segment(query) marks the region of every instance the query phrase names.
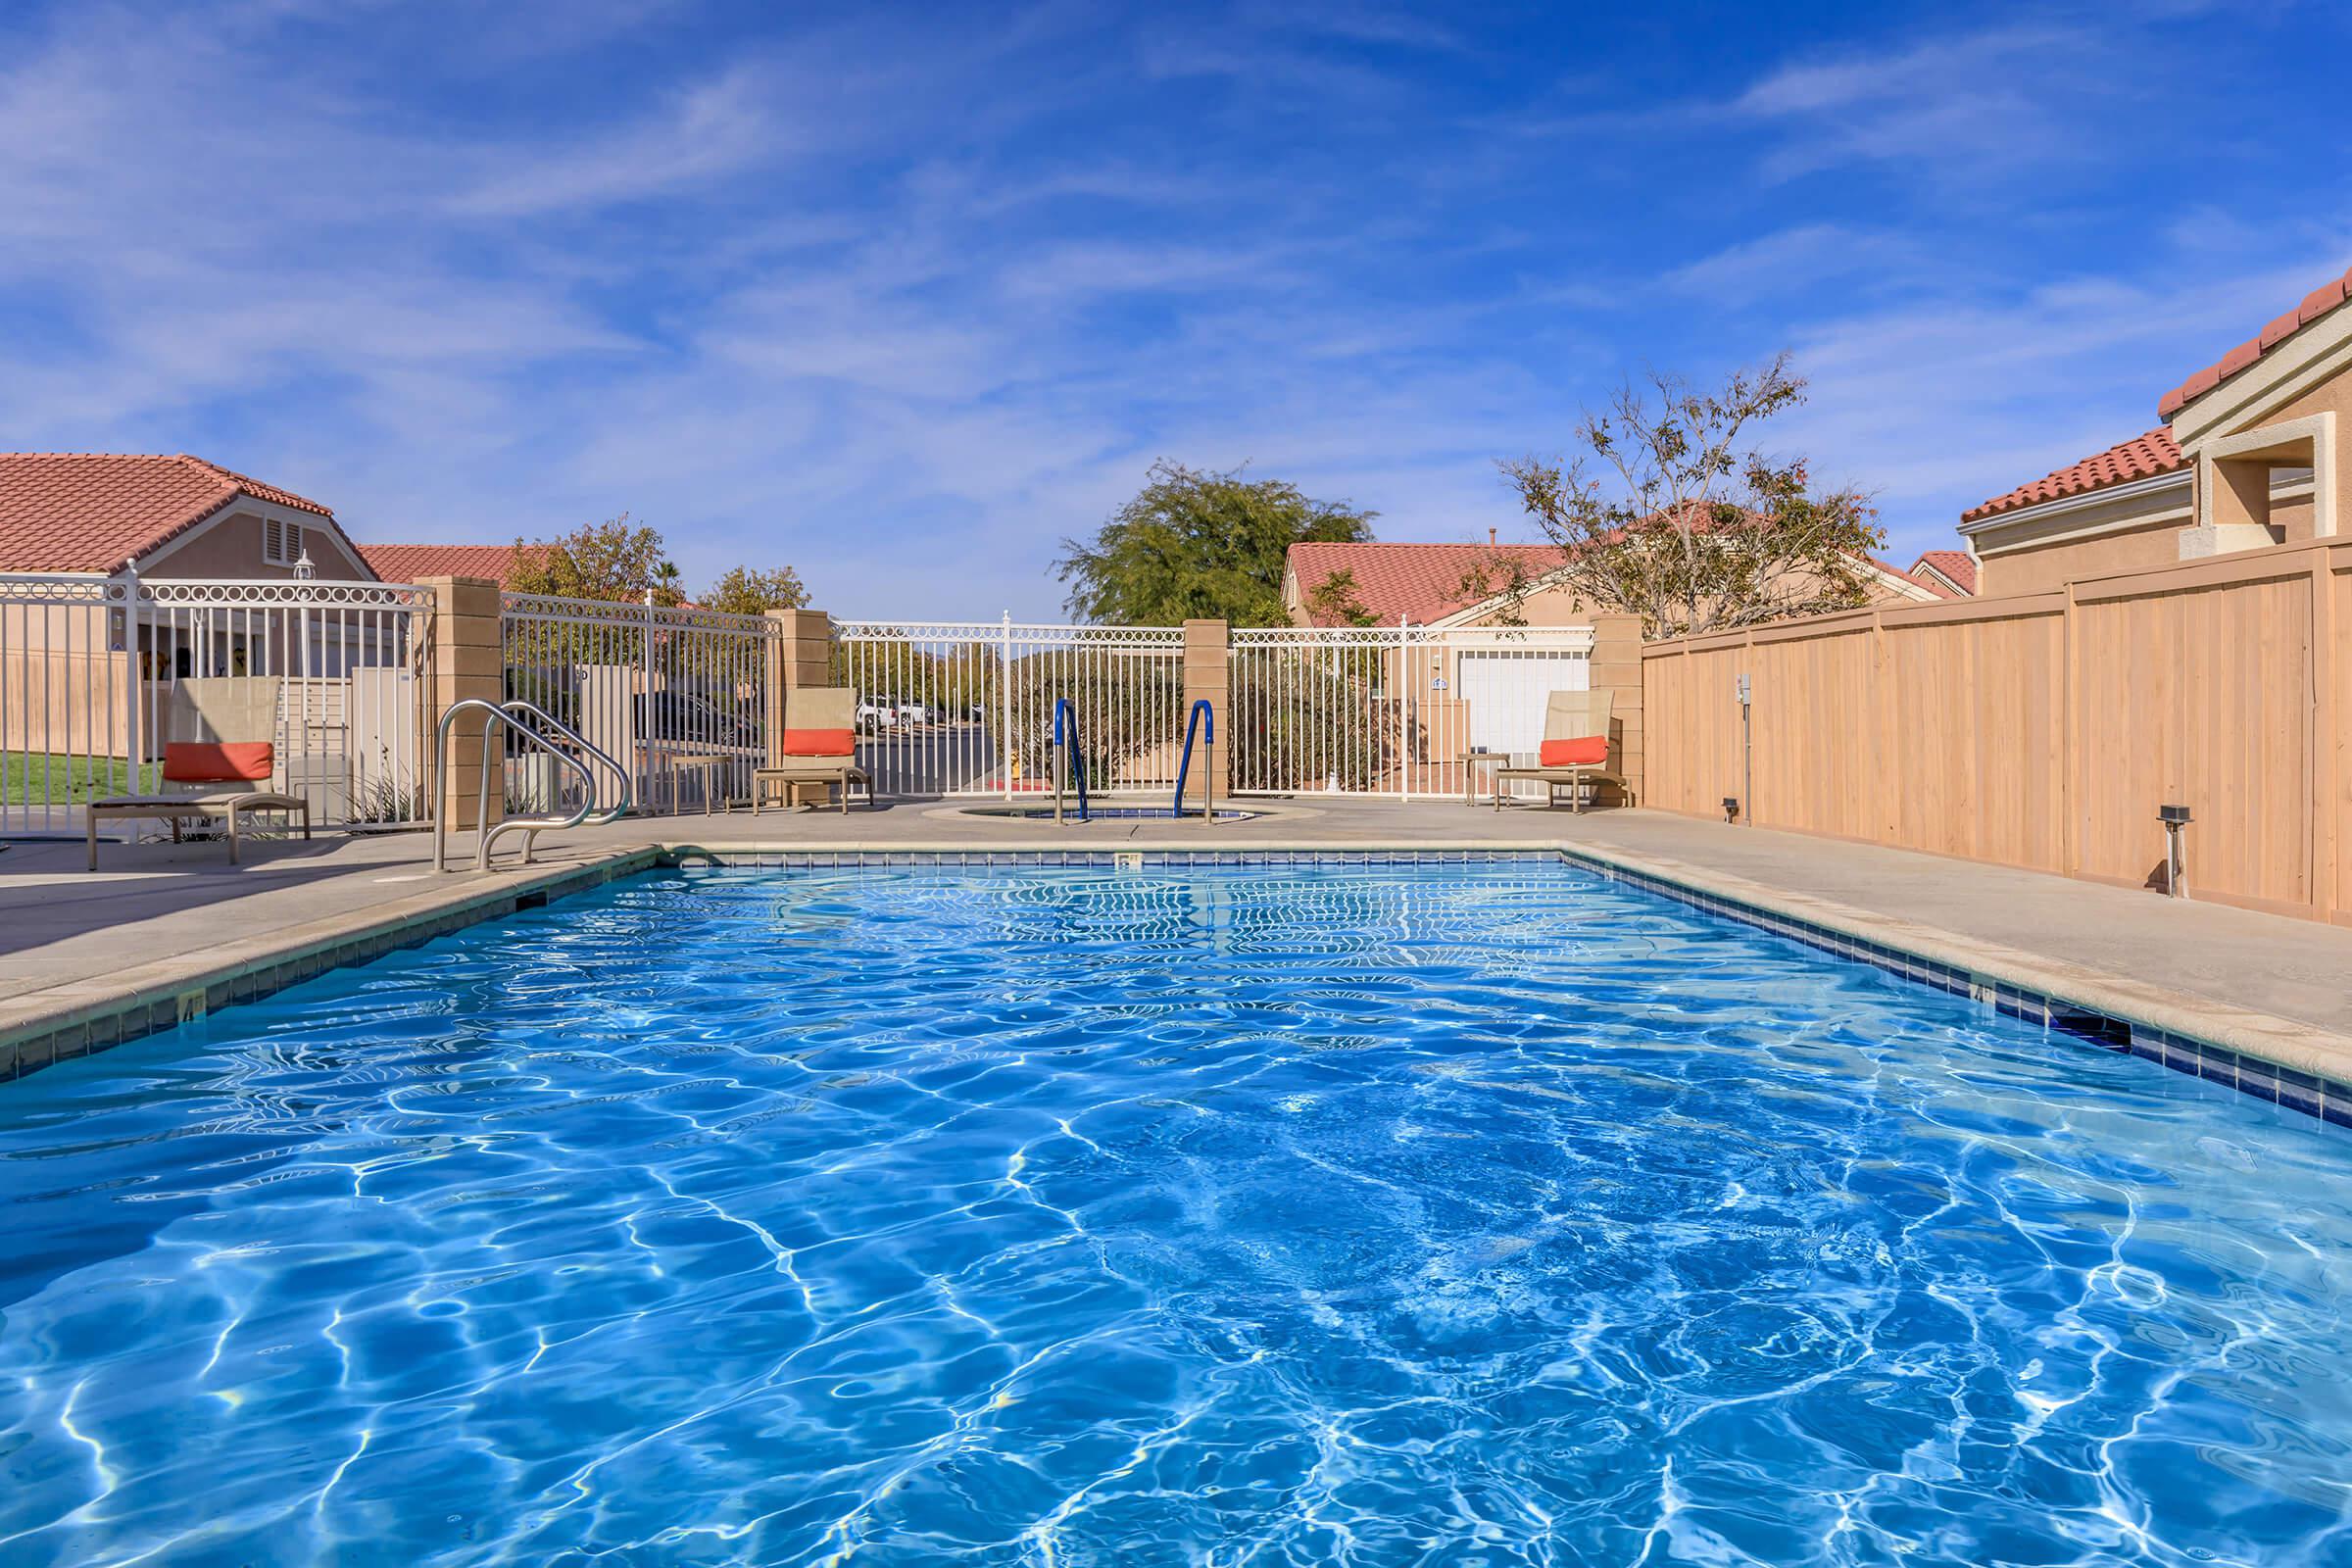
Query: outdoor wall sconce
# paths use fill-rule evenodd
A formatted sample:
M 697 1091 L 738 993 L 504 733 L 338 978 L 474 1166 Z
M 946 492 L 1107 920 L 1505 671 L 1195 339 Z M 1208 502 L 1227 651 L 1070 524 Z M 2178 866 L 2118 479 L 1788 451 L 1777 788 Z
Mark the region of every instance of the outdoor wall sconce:
M 2170 897 L 2186 898 L 2182 842 L 2184 828 L 2191 822 L 2191 810 L 2184 805 L 2161 805 L 2157 814 L 2167 836 L 2166 885 Z

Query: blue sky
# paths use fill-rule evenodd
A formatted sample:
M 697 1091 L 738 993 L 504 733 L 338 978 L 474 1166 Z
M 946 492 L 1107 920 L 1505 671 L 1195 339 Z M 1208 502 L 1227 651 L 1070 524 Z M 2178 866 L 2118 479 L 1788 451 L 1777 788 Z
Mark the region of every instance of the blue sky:
M 1054 541 L 1096 525 L 1158 459 L 1254 468 L 1379 511 L 1389 539 L 1525 538 L 1494 460 L 1562 448 L 1577 412 L 1650 366 L 1704 379 L 1788 347 L 1815 395 L 1773 443 L 1878 494 L 1893 554 L 1948 543 L 1959 509 L 2153 424 L 2155 398 L 2352 260 L 2337 80 L 2352 22 L 2339 6 L 1642 6 L 1615 20 L 1570 6 L 806 7 L 579 0 L 545 10 L 283 1 L 193 9 L 13 4 L 0 24 L 0 447 L 192 451 L 321 498 L 365 540 L 511 540 L 628 510 L 662 529 L 694 586 L 738 561 L 793 564 L 836 613 L 984 617 L 1055 613 Z

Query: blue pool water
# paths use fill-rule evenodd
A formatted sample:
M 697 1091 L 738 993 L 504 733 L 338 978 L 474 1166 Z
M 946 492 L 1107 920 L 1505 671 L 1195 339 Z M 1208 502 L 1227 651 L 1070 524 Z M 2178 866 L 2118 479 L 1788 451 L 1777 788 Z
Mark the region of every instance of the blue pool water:
M 2335 1563 L 2352 1562 L 2352 1141 L 2281 1110 L 1560 866 L 1435 869 L 663 874 L 517 916 L 0 1088 L 0 1563 L 916 1564 Z

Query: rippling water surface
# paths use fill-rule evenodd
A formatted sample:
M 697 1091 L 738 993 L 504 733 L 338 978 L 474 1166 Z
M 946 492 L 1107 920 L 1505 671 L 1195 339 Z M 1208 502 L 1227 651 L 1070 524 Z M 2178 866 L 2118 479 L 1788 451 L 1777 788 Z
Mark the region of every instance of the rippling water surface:
M 1561 867 L 658 876 L 468 932 L 0 1089 L 0 1563 L 1387 1564 L 2352 1562 L 2352 1142 L 2300 1118 Z

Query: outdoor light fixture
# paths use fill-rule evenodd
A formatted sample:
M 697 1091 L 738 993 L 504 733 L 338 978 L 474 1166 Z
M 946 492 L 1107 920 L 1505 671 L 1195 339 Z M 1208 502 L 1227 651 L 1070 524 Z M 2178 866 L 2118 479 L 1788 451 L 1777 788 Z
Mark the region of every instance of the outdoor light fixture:
M 2157 814 L 2167 836 L 2166 886 L 2170 897 L 2185 898 L 2182 847 L 2183 830 L 2191 821 L 2191 810 L 2184 805 L 2161 805 Z
M 1740 671 L 1736 679 L 1736 698 L 1740 710 L 1742 799 L 1752 799 L 1752 754 L 1751 735 L 1752 692 L 1749 674 Z M 1740 800 L 1726 797 L 1727 822 L 1737 822 Z

